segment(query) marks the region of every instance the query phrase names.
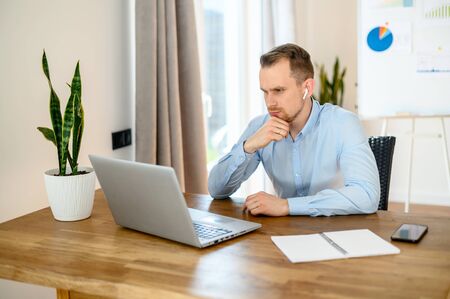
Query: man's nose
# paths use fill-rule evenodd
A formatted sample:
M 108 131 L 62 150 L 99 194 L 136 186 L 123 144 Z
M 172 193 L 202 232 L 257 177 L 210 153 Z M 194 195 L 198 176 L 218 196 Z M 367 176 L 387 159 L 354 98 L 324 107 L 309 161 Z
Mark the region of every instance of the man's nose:
M 268 107 L 275 106 L 276 106 L 276 101 L 274 96 L 270 94 L 268 94 L 266 98 L 267 105 Z

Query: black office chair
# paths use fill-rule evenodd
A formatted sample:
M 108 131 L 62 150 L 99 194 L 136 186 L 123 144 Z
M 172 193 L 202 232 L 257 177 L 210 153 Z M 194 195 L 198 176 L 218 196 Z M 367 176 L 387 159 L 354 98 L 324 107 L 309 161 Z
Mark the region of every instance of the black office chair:
M 381 188 L 379 207 L 378 205 L 378 210 L 388 210 L 388 202 L 390 182 L 392 163 L 395 144 L 396 137 L 392 136 L 371 136 L 368 141 L 375 157 L 379 173 L 380 181 L 380 190 Z

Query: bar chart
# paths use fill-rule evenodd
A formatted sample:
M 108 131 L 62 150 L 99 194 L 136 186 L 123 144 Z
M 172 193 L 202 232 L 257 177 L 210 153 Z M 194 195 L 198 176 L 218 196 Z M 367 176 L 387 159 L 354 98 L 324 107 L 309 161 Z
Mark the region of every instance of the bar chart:
M 427 19 L 445 19 L 449 20 L 450 18 L 450 1 L 433 1 L 431 2 L 425 2 L 424 13 L 424 18 Z

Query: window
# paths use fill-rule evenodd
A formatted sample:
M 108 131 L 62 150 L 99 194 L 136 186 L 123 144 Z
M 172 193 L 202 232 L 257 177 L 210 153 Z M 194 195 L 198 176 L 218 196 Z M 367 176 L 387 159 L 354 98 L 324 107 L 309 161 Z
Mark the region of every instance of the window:
M 237 49 L 239 36 L 237 32 L 238 15 L 236 14 L 238 1 L 203 0 L 202 19 L 203 17 L 202 36 L 200 46 L 201 50 L 203 89 L 203 98 L 205 110 L 205 119 L 207 140 L 208 170 L 215 164 L 220 157 L 224 155 L 229 148 L 230 144 L 230 133 L 232 130 L 232 118 L 236 121 L 239 117 L 239 105 L 236 105 L 237 101 L 236 95 L 239 89 L 239 75 L 237 70 L 239 58 Z
M 208 172 L 223 155 L 230 151 L 232 146 L 238 139 L 252 118 L 265 112 L 265 107 L 263 97 L 259 87 L 259 58 L 262 52 L 261 31 L 261 1 L 221 0 L 200 0 L 196 1 L 197 9 L 197 24 L 199 39 L 199 47 L 202 76 L 203 96 L 207 142 L 208 164 Z M 265 187 L 255 181 L 264 181 L 260 169 L 249 183 L 243 184 L 243 188 L 238 195 L 251 192 L 248 186 L 252 185 L 252 189 L 263 190 Z

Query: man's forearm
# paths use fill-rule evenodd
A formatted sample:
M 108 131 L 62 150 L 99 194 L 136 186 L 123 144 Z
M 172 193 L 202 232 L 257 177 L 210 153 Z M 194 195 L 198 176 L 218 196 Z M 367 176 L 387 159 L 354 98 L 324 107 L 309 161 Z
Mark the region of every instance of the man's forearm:
M 259 159 L 256 157 L 256 153 L 250 154 L 245 154 L 243 147 L 243 143 L 237 145 L 232 151 L 221 159 L 218 164 L 214 166 L 209 175 L 208 186 L 209 191 L 212 197 L 217 198 L 226 198 L 232 194 L 240 187 L 241 183 L 247 179 L 254 171 L 257 167 L 259 163 Z

